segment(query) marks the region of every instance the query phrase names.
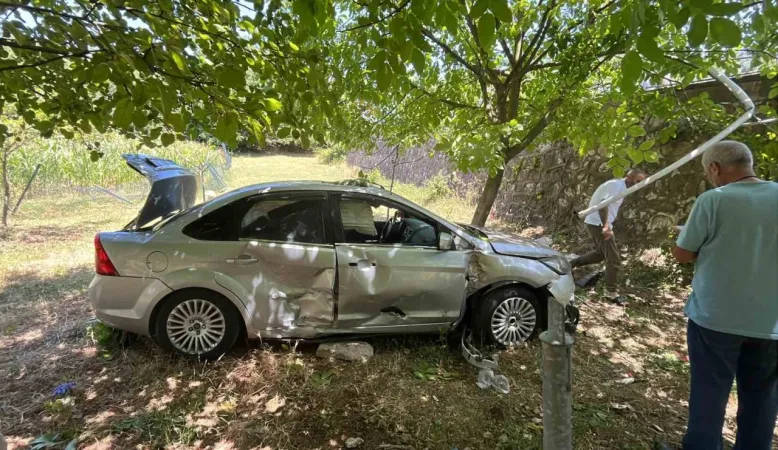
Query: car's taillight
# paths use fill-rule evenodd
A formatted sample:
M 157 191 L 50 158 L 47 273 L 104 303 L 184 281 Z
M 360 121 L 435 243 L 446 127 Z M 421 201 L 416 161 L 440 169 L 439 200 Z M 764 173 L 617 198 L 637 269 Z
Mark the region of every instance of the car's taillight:
M 101 242 L 99 233 L 94 237 L 95 255 L 95 270 L 98 275 L 111 276 L 120 276 L 105 250 Z

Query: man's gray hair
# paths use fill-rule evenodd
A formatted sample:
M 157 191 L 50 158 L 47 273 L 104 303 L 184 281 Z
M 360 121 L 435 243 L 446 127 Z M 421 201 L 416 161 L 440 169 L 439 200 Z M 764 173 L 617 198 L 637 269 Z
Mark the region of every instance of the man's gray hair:
M 741 142 L 732 140 L 726 140 L 715 144 L 702 155 L 702 164 L 705 169 L 715 162 L 722 166 L 729 166 L 745 168 L 753 168 L 753 156 L 748 146 Z

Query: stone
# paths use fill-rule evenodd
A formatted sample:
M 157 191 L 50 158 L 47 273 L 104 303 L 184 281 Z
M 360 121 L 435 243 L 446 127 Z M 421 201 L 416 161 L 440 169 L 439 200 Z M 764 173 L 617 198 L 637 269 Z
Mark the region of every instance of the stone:
M 365 342 L 354 341 L 354 342 L 323 343 L 319 345 L 316 354 L 317 357 L 326 358 L 334 357 L 332 358 L 348 361 L 356 361 L 365 362 L 373 356 L 373 349 L 371 345 Z
M 499 442 L 504 444 L 509 442 L 509 439 L 507 435 L 503 434 L 498 439 Z
M 359 437 L 351 437 L 353 438 L 348 438 L 345 442 L 345 444 L 346 448 L 351 449 L 357 448 L 364 443 L 363 439 Z

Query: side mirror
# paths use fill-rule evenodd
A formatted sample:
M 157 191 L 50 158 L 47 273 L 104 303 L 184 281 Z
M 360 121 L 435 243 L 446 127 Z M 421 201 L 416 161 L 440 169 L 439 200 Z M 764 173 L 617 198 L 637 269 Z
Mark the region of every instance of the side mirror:
M 438 248 L 441 250 L 450 250 L 452 246 L 453 238 L 451 234 L 444 232 L 440 232 L 438 239 Z

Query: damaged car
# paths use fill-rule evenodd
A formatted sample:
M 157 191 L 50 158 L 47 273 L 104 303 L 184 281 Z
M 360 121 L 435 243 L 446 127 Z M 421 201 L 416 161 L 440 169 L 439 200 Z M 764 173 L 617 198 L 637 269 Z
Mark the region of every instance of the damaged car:
M 198 182 L 193 173 L 168 160 L 141 155 L 124 155 L 128 165 L 150 180 L 150 192 L 137 217 L 120 231 L 98 233 L 94 239 L 96 274 L 88 290 L 97 318 L 115 328 L 153 338 L 161 347 L 185 355 L 211 359 L 228 351 L 238 338 L 315 339 L 347 334 L 355 335 L 441 333 L 467 325 L 487 341 L 508 347 L 531 339 L 545 327 L 548 301 L 570 304 L 575 286 L 568 261 L 563 255 L 534 241 L 466 225 L 455 224 L 383 188 L 352 182 L 274 182 L 240 188 L 195 206 Z

